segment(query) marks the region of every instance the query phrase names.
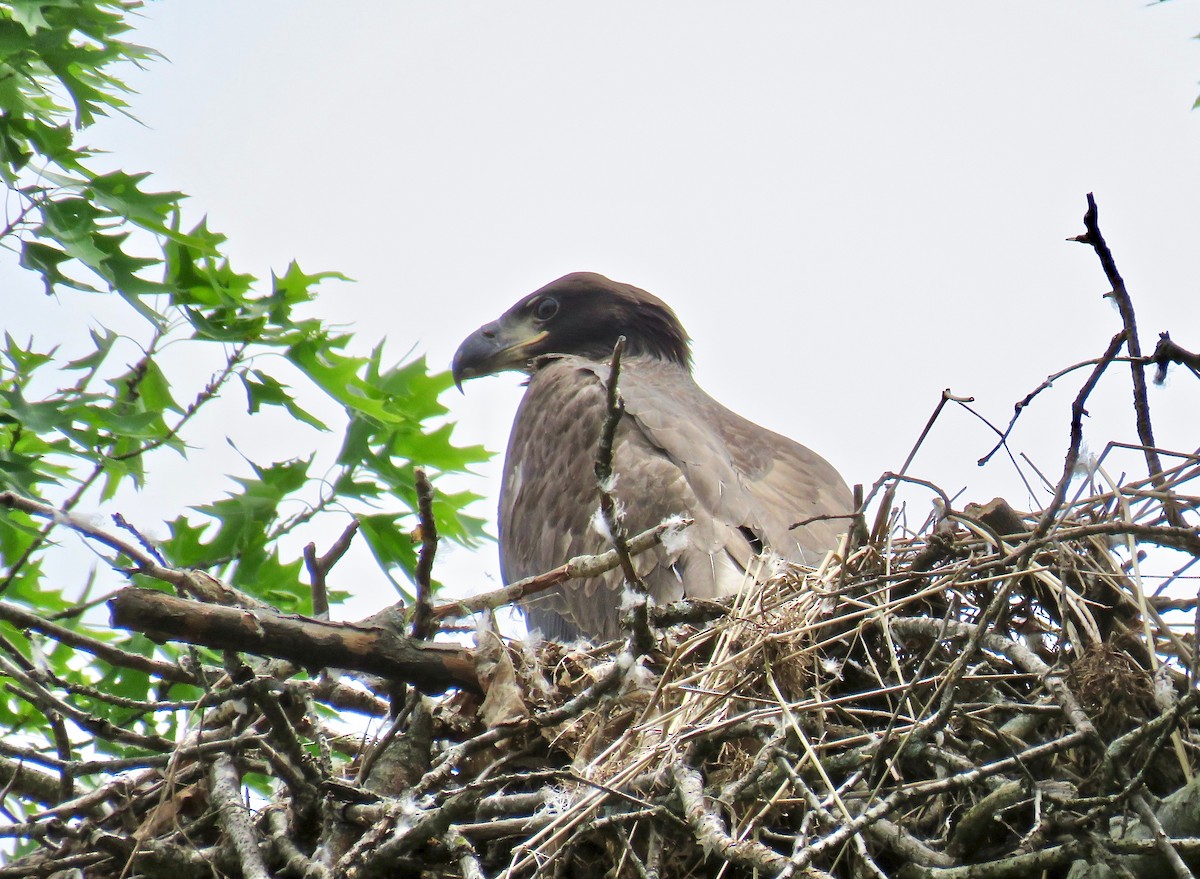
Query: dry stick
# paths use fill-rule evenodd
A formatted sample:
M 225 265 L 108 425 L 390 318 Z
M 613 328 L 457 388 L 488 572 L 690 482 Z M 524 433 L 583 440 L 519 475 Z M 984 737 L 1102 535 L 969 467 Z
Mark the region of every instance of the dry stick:
M 961 401 L 957 401 L 961 407 L 974 416 L 999 437 L 997 448 L 1003 447 L 1007 455 L 1028 493 L 1032 496 L 1034 491 L 1016 458 L 1007 444 L 1007 433 L 1012 427 L 1011 423 L 1005 431 L 1001 431 L 986 417 L 967 403 Z M 979 466 L 983 465 L 995 450 L 994 448 L 986 457 L 977 462 Z
M 933 849 L 896 824 L 879 816 L 873 823 L 864 827 L 862 831 L 910 862 L 935 866 L 951 866 L 955 860 Z M 828 809 L 828 805 L 836 796 L 848 819 L 854 818 L 848 812 L 840 795 L 850 785 L 850 781 L 857 781 L 855 775 L 823 800 L 806 784 L 795 768 L 788 763 L 783 754 L 777 754 L 775 758 L 778 766 L 801 793 L 812 811 L 825 826 L 837 827 L 837 820 Z
M 307 810 L 313 809 L 321 799 L 317 789 L 323 780 L 313 758 L 306 750 L 279 699 L 279 689 L 272 680 L 257 679 L 249 691 L 269 725 L 271 738 L 278 747 L 278 751 L 269 755 L 271 764 L 284 778 L 292 794 L 294 809 L 304 818 Z
M 258 839 L 247 809 L 240 796 L 240 781 L 233 759 L 227 754 L 221 754 L 214 759 L 209 772 L 211 795 L 218 809 L 218 819 L 227 837 L 233 845 L 245 879 L 269 879 L 270 875 L 267 870 L 258 847 Z
M 938 403 L 900 469 L 896 475 L 902 477 L 906 475 L 908 469 L 942 411 L 948 402 L 972 402 L 974 397 L 960 397 L 953 395 L 949 389 L 944 389 Z M 882 500 L 871 534 L 871 542 L 876 543 L 881 541 L 896 491 L 896 482 L 891 481 Z M 862 512 L 870 502 L 885 479 L 880 479 L 874 486 L 863 502 L 858 512 Z
M 486 879 L 478 855 L 468 839 L 459 831 L 458 826 L 452 825 L 444 835 L 443 840 L 451 854 L 456 860 L 463 879 Z
M 895 811 L 913 798 L 933 795 L 972 786 L 983 779 L 1079 745 L 1087 739 L 1086 734 L 1077 730 L 1053 741 L 1033 746 L 1015 755 L 945 777 L 916 783 L 897 789 L 865 810 L 852 821 L 843 824 L 830 834 L 809 844 L 791 859 L 801 869 L 824 853 L 840 846 L 849 838 L 884 816 Z M 938 623 L 940 621 L 920 619 L 905 621 Z M 988 636 L 1000 641 L 1008 641 L 997 636 Z
M 1104 354 L 1097 362 L 1073 403 L 1069 446 L 1065 459 L 1063 473 L 1058 482 L 1054 496 L 1043 512 L 1026 545 L 1039 540 L 1048 534 L 1057 513 L 1065 499 L 1068 488 L 1079 461 L 1082 444 L 1082 420 L 1086 412 L 1085 404 L 1103 373 L 1114 360 L 1118 352 L 1127 339 L 1127 330 L 1123 329 L 1113 336 Z
M 1040 675 L 1046 687 L 1059 703 L 1071 724 L 1089 746 L 1103 758 L 1106 749 L 1091 720 L 1068 687 L 1060 673 L 1046 664 L 1025 645 L 997 635 L 985 634 L 978 640 L 987 649 L 1003 654 L 1026 671 Z M 1154 811 L 1141 793 L 1134 792 L 1130 796 L 1130 802 L 1138 816 L 1153 835 L 1158 853 L 1162 855 L 1178 879 L 1195 879 L 1170 841 Z M 976 637 L 979 627 L 968 623 L 955 621 L 949 628 L 958 637 Z M 893 628 L 907 628 L 913 631 L 929 630 L 925 620 L 911 619 L 893 620 Z M 1123 783 L 1128 781 L 1128 773 L 1120 766 L 1116 766 L 1116 778 Z
M 1091 859 L 1094 855 L 1094 846 L 1099 845 L 1110 853 L 1146 856 L 1154 853 L 1154 840 L 1142 840 L 1094 838 L 1074 840 L 1043 849 L 996 860 L 945 869 L 906 865 L 898 875 L 904 879 L 1011 879 L 1024 879 L 1031 876 L 1042 876 L 1048 870 L 1082 859 Z M 1200 851 L 1200 838 L 1189 837 L 1174 839 L 1175 844 L 1186 853 L 1193 856 Z
M 85 653 L 89 653 L 115 666 L 133 669 L 163 680 L 178 683 L 195 683 L 196 678 L 175 664 L 159 661 L 117 648 L 105 642 L 87 636 L 47 621 L 35 614 L 8 602 L 0 601 L 0 619 L 23 631 L 35 631 L 65 645 Z
M 628 547 L 625 525 L 614 494 L 615 478 L 612 465 L 616 430 L 625 409 L 619 390 L 620 363 L 627 339 L 623 335 L 618 337 L 613 349 L 608 379 L 606 385 L 606 413 L 599 440 L 594 470 L 600 495 L 599 506 L 611 542 L 618 555 L 627 586 L 634 592 L 637 598 L 627 615 L 630 631 L 630 644 L 635 656 L 645 655 L 655 647 L 654 637 L 649 626 L 647 588 L 637 573 Z
M 593 684 L 557 708 L 549 709 L 518 722 L 490 729 L 470 739 L 465 740 L 447 749 L 442 755 L 441 761 L 427 772 L 411 790 L 410 795 L 416 799 L 444 785 L 464 759 L 471 754 L 530 729 L 551 726 L 577 716 L 600 699 L 603 695 L 618 685 L 625 673 L 620 664 L 613 662 Z
M 600 575 L 621 565 L 621 556 L 615 548 L 597 555 L 583 555 L 574 557 L 565 564 L 546 572 L 520 580 L 500 589 L 438 606 L 433 609 L 433 617 L 440 619 L 462 617 L 513 603 L 529 595 L 544 591 L 571 579 L 585 579 Z M 692 524 L 692 519 L 672 517 L 626 541 L 626 549 L 630 555 L 637 555 L 662 542 L 666 535 L 682 530 Z
M 310 579 L 313 608 L 313 616 L 318 619 L 329 620 L 329 605 L 326 579 L 329 572 L 351 547 L 353 537 L 359 528 L 359 522 L 355 519 L 346 528 L 325 554 L 317 557 L 315 544 L 310 542 L 303 549 L 303 555 Z
M 1150 413 L 1145 374 L 1145 363 L 1142 357 L 1133 305 L 1127 289 L 1098 225 L 1098 210 L 1093 194 L 1087 193 L 1088 208 L 1084 217 L 1085 233 L 1072 239 L 1091 246 L 1097 255 L 1112 289 L 1110 295 L 1116 303 L 1122 319 L 1131 363 L 1133 394 L 1138 435 L 1145 449 L 1145 455 L 1148 471 L 1156 486 L 1165 491 L 1166 483 L 1162 476 L 1163 469 L 1155 443 Z M 1172 526 L 1181 527 L 1186 525 L 1176 501 L 1169 493 L 1163 499 L 1163 507 L 1168 521 Z
M 271 807 L 266 814 L 269 839 L 282 863 L 280 872 L 286 875 L 301 876 L 307 879 L 332 879 L 332 874 L 328 867 L 303 853 L 292 838 L 294 832 L 288 821 L 288 816 L 282 807 Z
M 594 469 L 600 493 L 600 508 L 612 543 L 617 551 L 625 578 L 634 587 L 644 591 L 644 587 L 637 575 L 625 544 L 624 529 L 612 491 L 613 474 L 612 463 L 616 428 L 624 411 L 624 403 L 619 394 L 618 385 L 621 358 L 626 340 L 624 336 L 620 336 L 614 346 L 608 379 L 606 385 L 606 415 L 602 425 Z
M 5 689 L 34 705 L 48 715 L 64 716 L 70 719 L 74 724 L 100 738 L 107 740 L 163 752 L 171 751 L 175 743 L 161 736 L 140 734 L 123 728 L 102 717 L 90 714 L 55 696 L 32 675 L 0 653 L 0 672 L 22 685 L 5 684 Z
M 1094 367 L 1101 362 L 1102 358 L 1096 358 L 1080 362 L 1064 368 L 1048 376 L 1033 390 L 1014 405 L 1014 412 L 1009 423 L 992 449 L 976 462 L 980 466 L 986 464 L 1001 448 L 1006 446 L 1007 440 L 1024 409 L 1028 407 L 1036 396 L 1052 387 L 1054 382 L 1077 370 L 1090 366 Z M 1124 357 L 1115 357 L 1111 362 L 1132 362 L 1132 358 Z
M 413 614 L 412 637 L 426 640 L 433 633 L 432 582 L 431 577 L 433 564 L 437 549 L 438 536 L 433 511 L 433 488 L 423 468 L 415 468 L 414 477 L 418 501 L 419 532 L 421 544 L 414 577 L 416 588 L 416 600 Z
M 16 509 L 31 515 L 65 525 L 86 537 L 90 538 L 131 559 L 135 565 L 132 573 L 140 573 L 173 585 L 178 589 L 206 600 L 224 604 L 237 604 L 244 607 L 269 608 L 267 604 L 222 583 L 201 571 L 181 570 L 161 565 L 151 556 L 136 546 L 52 506 L 10 491 L 0 492 L 0 508 Z M 129 575 L 130 571 L 118 567 L 114 561 L 109 561 L 113 568 Z
M 786 857 L 758 842 L 749 840 L 738 841 L 729 835 L 720 817 L 705 802 L 702 775 L 696 770 L 677 762 L 671 767 L 675 786 L 686 819 L 702 848 L 717 855 L 729 863 L 748 871 L 760 871 L 768 875 L 779 876 L 792 866 Z M 808 874 L 814 876 L 825 875 L 815 870 L 809 870 Z

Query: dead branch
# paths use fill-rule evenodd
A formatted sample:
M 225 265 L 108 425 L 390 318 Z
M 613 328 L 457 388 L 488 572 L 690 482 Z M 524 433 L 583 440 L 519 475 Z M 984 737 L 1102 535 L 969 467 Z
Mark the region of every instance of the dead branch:
M 432 570 L 438 543 L 438 537 L 433 508 L 434 489 L 423 468 L 415 468 L 415 485 L 418 501 L 419 534 L 420 546 L 414 578 L 416 594 L 411 631 L 413 639 L 427 639 L 433 635 L 432 582 Z
M 109 602 L 112 626 L 138 631 L 157 641 L 175 640 L 220 649 L 241 650 L 292 661 L 305 668 L 316 669 L 326 667 L 353 669 L 407 682 L 426 692 L 437 693 L 456 687 L 479 691 L 472 658 L 468 650 L 456 645 L 416 641 L 383 627 L 331 622 L 288 616 L 260 609 L 233 608 L 182 599 L 152 590 L 128 587 Z
M 1124 281 L 1118 270 L 1113 256 L 1099 228 L 1097 204 L 1092 193 L 1087 193 L 1088 207 L 1084 217 L 1085 233 L 1073 239 L 1091 246 L 1099 259 L 1105 275 L 1112 287 L 1110 294 L 1116 304 L 1122 319 L 1131 366 L 1135 418 L 1139 440 L 1145 448 L 1147 468 L 1152 479 L 1161 487 L 1163 469 L 1154 436 L 1145 376 L 1145 362 L 1142 355 L 1134 308 Z M 1163 506 L 1170 524 L 1179 527 L 1185 525 L 1179 510 L 1172 499 L 1167 498 Z
M 1069 443 L 1062 474 L 1056 486 L 1054 497 L 1043 511 L 1033 535 L 1036 540 L 1048 533 L 1056 515 L 1064 502 L 1068 487 L 1078 467 L 1083 437 L 1082 421 L 1086 413 L 1086 402 L 1103 373 L 1114 360 L 1118 352 L 1127 339 L 1127 330 L 1122 330 L 1113 336 L 1106 351 L 1099 359 L 1072 404 Z
M 244 879 L 271 879 L 258 848 L 257 837 L 246 806 L 241 799 L 241 782 L 233 761 L 227 754 L 221 754 L 214 759 L 210 769 L 209 780 L 213 798 L 218 810 L 223 830 L 235 849 Z
M 619 509 L 614 490 L 616 478 L 613 469 L 614 442 L 618 425 L 624 413 L 624 403 L 619 394 L 619 382 L 621 359 L 626 341 L 625 336 L 619 336 L 613 349 L 606 387 L 606 411 L 598 443 L 597 457 L 594 468 L 599 494 L 599 508 L 606 531 L 620 562 L 626 584 L 634 596 L 632 603 L 623 616 L 623 620 L 627 623 L 631 646 L 637 655 L 644 655 L 654 648 L 654 637 L 649 625 L 647 589 L 637 572 L 627 543 L 627 536 L 623 516 Z
M 359 529 L 358 520 L 353 520 L 344 530 L 326 553 L 318 558 L 315 544 L 309 542 L 303 549 L 303 555 L 310 579 L 314 618 L 325 620 L 329 619 L 329 611 L 328 594 L 326 582 L 328 574 L 336 563 L 344 556 L 352 544 L 353 537 Z
M 434 607 L 433 614 L 438 620 L 469 616 L 475 613 L 512 604 L 527 596 L 539 593 L 572 579 L 587 579 L 609 571 L 621 565 L 621 557 L 616 548 L 597 555 L 578 556 L 551 571 L 520 580 L 500 589 Z M 632 555 L 637 555 L 661 543 L 664 538 L 689 526 L 693 521 L 685 518 L 671 518 L 627 540 L 626 549 Z
M 124 573 L 136 573 L 145 575 L 169 584 L 184 592 L 205 600 L 225 604 L 236 604 L 246 607 L 267 608 L 267 604 L 216 580 L 203 572 L 170 568 L 159 563 L 154 557 L 137 546 L 64 511 L 10 491 L 0 492 L 0 508 L 13 509 L 66 526 L 86 537 L 111 549 L 132 561 L 132 569 L 123 568 L 116 560 L 110 560 L 110 565 Z

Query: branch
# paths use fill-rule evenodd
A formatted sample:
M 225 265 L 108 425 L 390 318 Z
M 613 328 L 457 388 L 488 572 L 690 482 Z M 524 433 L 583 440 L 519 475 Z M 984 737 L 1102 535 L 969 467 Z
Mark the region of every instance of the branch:
M 1127 330 L 1121 330 L 1111 340 L 1104 354 L 1097 362 L 1073 403 L 1069 446 L 1065 459 L 1063 473 L 1056 487 L 1054 496 L 1043 512 L 1030 540 L 1037 540 L 1048 534 L 1056 515 L 1066 497 L 1066 493 L 1078 465 L 1082 444 L 1082 420 L 1086 412 L 1086 402 L 1106 368 L 1114 361 L 1118 352 L 1127 339 Z
M 176 569 L 164 566 L 139 547 L 134 545 L 54 507 L 10 491 L 0 492 L 0 508 L 16 509 L 36 517 L 48 519 L 58 524 L 62 524 L 132 560 L 135 569 L 131 572 L 152 577 L 198 597 L 223 604 L 238 604 L 245 607 L 266 608 L 266 604 L 219 581 L 201 571 Z M 109 561 L 115 569 L 122 570 L 114 561 Z
M 0 619 L 11 624 L 19 630 L 37 632 L 64 645 L 95 656 L 115 666 L 133 669 L 166 681 L 181 683 L 196 683 L 196 677 L 175 664 L 160 661 L 118 648 L 110 644 L 47 621 L 37 615 L 9 602 L 0 601 Z
M 1168 332 L 1162 332 L 1153 354 L 1149 357 L 1149 361 L 1155 363 L 1157 367 L 1154 382 L 1159 385 L 1165 383 L 1169 363 L 1178 363 L 1190 369 L 1195 376 L 1200 377 L 1200 356 L 1184 349 L 1172 341 Z
M 329 607 L 326 580 L 329 572 L 350 548 L 353 537 L 360 527 L 358 520 L 353 520 L 324 555 L 317 557 L 315 544 L 310 542 L 303 549 L 303 555 L 310 579 L 313 608 L 313 616 L 319 619 L 329 619 Z
M 943 390 L 939 401 L 901 467 L 897 476 L 904 477 L 913 460 L 948 402 L 972 402 L 974 397 L 957 397 L 948 388 Z M 889 483 L 879 507 L 874 525 L 870 537 L 871 543 L 879 543 L 882 539 L 897 489 L 896 481 Z M 878 480 L 860 506 L 858 512 L 863 512 L 885 480 Z
M 705 851 L 714 853 L 729 863 L 750 872 L 761 872 L 767 875 L 780 876 L 792 866 L 787 858 L 766 846 L 751 840 L 738 841 L 730 836 L 723 821 L 705 801 L 702 775 L 697 771 L 677 762 L 672 768 L 675 789 L 679 797 L 685 817 L 697 839 Z
M 539 593 L 572 579 L 584 579 L 597 576 L 621 565 L 621 557 L 616 548 L 597 555 L 577 556 L 551 571 L 517 581 L 503 588 L 432 608 L 436 619 L 459 618 L 514 603 L 527 596 Z M 631 555 L 637 555 L 659 544 L 668 534 L 675 533 L 692 524 L 692 519 L 672 517 L 626 541 L 626 550 Z
M 406 682 L 427 693 L 439 693 L 454 687 L 478 692 L 480 688 L 471 651 L 457 645 L 425 642 L 407 638 L 385 627 L 323 621 L 258 609 L 233 608 L 183 599 L 153 590 L 127 587 L 109 601 L 112 626 L 141 632 L 155 641 L 175 640 L 220 649 L 246 651 L 288 660 L 307 668 L 335 667 L 363 671 Z
M 625 336 L 619 336 L 614 346 L 606 388 L 606 414 L 599 439 L 595 473 L 600 494 L 599 507 L 606 530 L 620 561 L 626 583 L 636 597 L 632 605 L 623 616 L 623 622 L 629 626 L 630 645 L 636 655 L 644 655 L 653 649 L 655 641 L 649 625 L 647 588 L 637 572 L 627 545 L 627 536 L 622 514 L 615 496 L 616 475 L 612 467 L 616 429 L 625 410 L 618 387 L 621 359 L 626 341 Z
M 981 467 L 988 462 L 1000 448 L 1004 447 L 1021 414 L 1039 394 L 1053 387 L 1054 382 L 1077 370 L 1090 366 L 1094 367 L 1101 362 L 1102 358 L 1095 358 L 1077 363 L 1059 370 L 1047 376 L 1040 384 L 1014 405 L 1014 412 L 1007 426 L 1001 434 L 997 444 L 976 462 Z M 1115 357 L 1111 362 L 1130 361 L 1128 357 Z
M 412 637 L 422 639 L 430 637 L 433 633 L 432 582 L 431 578 L 433 562 L 437 551 L 438 536 L 432 507 L 434 490 L 423 468 L 415 468 L 415 486 L 418 500 L 419 532 L 421 545 L 414 576 L 416 598 L 411 629 Z
M 212 797 L 218 809 L 218 819 L 227 837 L 232 844 L 242 869 L 242 875 L 248 879 L 271 879 L 258 848 L 258 838 L 246 806 L 241 799 L 239 778 L 232 758 L 227 754 L 221 754 L 215 758 L 209 772 L 209 780 Z
M 1121 315 L 1130 356 L 1136 424 L 1140 441 L 1144 447 L 1148 471 L 1156 486 L 1165 491 L 1167 485 L 1162 477 L 1163 468 L 1158 453 L 1153 433 L 1145 375 L 1145 364 L 1142 357 L 1135 316 L 1131 298 L 1098 225 L 1098 210 L 1093 194 L 1087 193 L 1088 208 L 1084 217 L 1085 233 L 1074 240 L 1090 245 L 1097 255 L 1112 289 L 1110 295 L 1116 304 Z M 1163 499 L 1164 511 L 1170 524 L 1180 528 L 1186 524 L 1173 497 L 1169 495 Z

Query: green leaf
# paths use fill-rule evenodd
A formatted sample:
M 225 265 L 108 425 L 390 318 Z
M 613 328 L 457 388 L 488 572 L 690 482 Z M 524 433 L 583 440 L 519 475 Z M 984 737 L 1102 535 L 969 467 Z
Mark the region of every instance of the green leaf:
M 249 414 L 257 414 L 263 405 L 281 406 L 295 418 L 321 431 L 328 431 L 328 426 L 298 405 L 287 387 L 271 376 L 261 370 L 255 369 L 239 374 L 247 393 Z
M 417 553 L 411 532 L 400 527 L 397 523 L 401 517 L 397 514 L 375 514 L 358 517 L 361 532 L 378 563 L 400 595 L 411 598 L 414 594 L 398 582 L 391 574 L 393 569 L 399 567 L 408 577 L 416 569 Z
M 93 293 L 99 292 L 95 287 L 74 279 L 62 272 L 60 266 L 65 262 L 71 261 L 72 257 L 64 251 L 46 244 L 34 241 L 24 241 L 19 264 L 24 268 L 41 273 L 46 294 L 53 295 L 56 285 Z
M 285 497 L 303 487 L 307 480 L 307 471 L 312 459 L 278 463 L 265 467 L 251 464 L 257 478 L 238 478 L 234 480 L 243 490 L 211 504 L 195 507 L 199 511 L 209 516 L 219 523 L 217 532 L 205 546 L 209 564 L 227 560 L 254 550 L 260 550 L 265 543 L 268 527 L 278 519 L 278 509 Z
M 88 193 L 93 201 L 114 213 L 137 222 L 144 228 L 160 231 L 165 235 L 168 230 L 168 221 L 177 210 L 179 203 L 186 197 L 180 192 L 166 192 L 148 193 L 141 190 L 138 185 L 150 176 L 146 171 L 132 176 L 120 170 L 90 179 Z
M 95 350 L 91 353 L 75 360 L 70 361 L 63 365 L 64 370 L 88 370 L 93 371 L 101 365 L 111 350 L 113 345 L 120 337 L 114 332 L 107 329 L 98 330 L 93 329 L 89 331 Z

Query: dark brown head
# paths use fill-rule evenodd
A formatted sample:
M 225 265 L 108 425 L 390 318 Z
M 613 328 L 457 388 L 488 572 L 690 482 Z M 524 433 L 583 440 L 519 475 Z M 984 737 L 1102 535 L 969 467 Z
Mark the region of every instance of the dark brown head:
M 599 360 L 608 359 L 619 336 L 626 336 L 626 356 L 650 356 L 674 362 L 690 370 L 689 338 L 670 307 L 654 296 L 638 288 L 613 281 L 596 273 L 572 273 L 548 284 L 518 302 L 496 320 L 478 329 L 461 344 L 453 360 L 453 375 L 459 387 L 464 379 L 511 370 L 532 371 L 535 359 L 543 355 L 570 354 Z

